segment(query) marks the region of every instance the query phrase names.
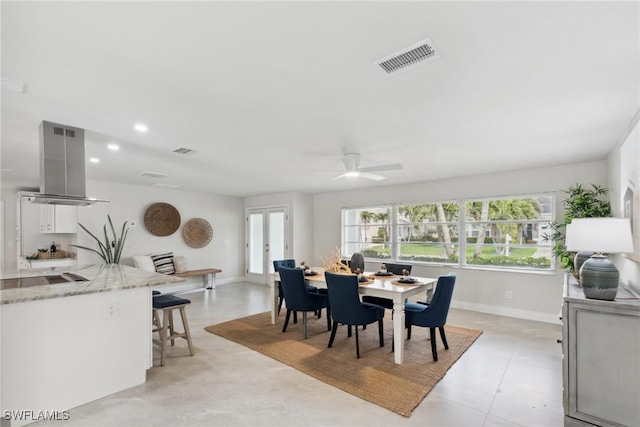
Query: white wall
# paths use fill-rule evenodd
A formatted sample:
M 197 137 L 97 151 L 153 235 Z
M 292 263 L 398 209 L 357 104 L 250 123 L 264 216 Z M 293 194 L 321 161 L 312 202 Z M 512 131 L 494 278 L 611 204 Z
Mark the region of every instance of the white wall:
M 636 176 L 640 179 L 640 126 L 639 122 L 640 114 L 640 110 L 636 114 L 629 127 L 629 133 L 623 137 L 618 145 L 610 154 L 607 159 L 608 185 L 610 192 L 612 208 L 612 215 L 618 217 L 623 217 L 623 206 L 622 201 L 627 185 L 635 185 L 636 197 L 639 197 L 636 192 L 640 192 L 640 182 L 631 183 L 621 182 L 621 157 L 620 149 L 622 145 L 633 145 L 634 149 L 629 151 L 635 155 L 630 164 L 634 166 Z M 620 280 L 627 284 L 636 291 L 640 293 L 640 263 L 622 255 L 618 255 L 612 258 L 620 273 Z M 640 221 L 640 213 L 636 210 L 634 213 L 634 221 Z
M 318 194 L 314 196 L 314 226 L 313 241 L 314 265 L 322 265 L 323 259 L 329 256 L 341 243 L 341 208 L 378 205 L 388 203 L 413 203 L 443 201 L 475 197 L 488 197 L 549 192 L 556 193 L 556 216 L 561 217 L 563 212 L 561 191 L 576 183 L 607 185 L 606 161 L 587 163 L 452 179 L 397 186 L 391 186 L 355 191 Z M 504 272 L 475 269 L 456 269 L 458 277 L 452 306 L 462 308 L 510 316 L 557 323 L 561 304 L 563 275 L 561 270 L 549 274 Z M 413 273 L 418 276 L 437 277 L 448 272 L 452 267 L 428 267 L 414 266 Z M 512 299 L 508 300 L 504 297 L 507 290 L 512 292 Z M 378 266 L 368 265 L 366 269 L 374 269 Z
M 87 181 L 87 196 L 110 200 L 110 203 L 98 203 L 90 207 L 78 207 L 78 222 L 85 226 L 95 234 L 102 233 L 102 228 L 107 222 L 107 215 L 111 216 L 115 226 L 119 231 L 124 221 L 134 221 L 138 225 L 131 227 L 122 255 L 121 264 L 133 265 L 132 256 L 138 254 L 163 253 L 171 251 L 175 254 L 185 256 L 189 269 L 214 268 L 221 268 L 223 272 L 217 275 L 217 283 L 221 284 L 244 279 L 244 241 L 243 200 L 239 198 L 179 190 L 119 184 L 94 181 Z M 164 202 L 172 204 L 181 214 L 181 226 L 174 234 L 164 237 L 154 236 L 144 227 L 144 213 L 151 203 Z M 203 218 L 209 222 L 213 229 L 213 239 L 206 247 L 198 249 L 188 247 L 181 236 L 182 227 L 188 220 L 196 217 Z M 6 253 L 6 267 L 16 266 L 15 248 L 7 248 L 10 241 L 15 241 L 15 209 L 9 208 L 15 205 L 16 189 L 2 188 L 2 199 L 7 201 L 7 222 L 5 243 Z M 38 241 L 49 242 L 53 239 L 48 235 L 43 239 L 39 232 L 39 223 L 35 222 L 31 228 L 28 222 L 22 224 L 25 241 Z M 103 262 L 98 256 L 87 251 L 63 247 L 64 251 L 71 249 L 78 253 L 78 261 L 79 265 Z M 78 244 L 95 248 L 95 242 L 83 231 L 79 230 L 77 237 Z

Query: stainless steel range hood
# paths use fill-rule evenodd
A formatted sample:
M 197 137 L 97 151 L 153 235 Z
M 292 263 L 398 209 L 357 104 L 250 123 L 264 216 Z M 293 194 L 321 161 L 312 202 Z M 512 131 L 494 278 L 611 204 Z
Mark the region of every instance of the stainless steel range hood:
M 105 200 L 86 197 L 85 166 L 85 154 L 84 129 L 43 121 L 40 126 L 40 193 L 22 193 L 31 203 L 87 206 L 97 202 L 109 202 Z

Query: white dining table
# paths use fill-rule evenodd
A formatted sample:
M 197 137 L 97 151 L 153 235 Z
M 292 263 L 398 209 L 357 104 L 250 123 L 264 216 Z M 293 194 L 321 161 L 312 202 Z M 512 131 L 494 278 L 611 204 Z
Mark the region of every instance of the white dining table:
M 397 364 L 403 364 L 405 333 L 405 314 L 404 303 L 407 298 L 424 293 L 427 301 L 430 301 L 437 278 L 433 278 L 410 276 L 417 282 L 406 284 L 397 282 L 402 276 L 376 276 L 372 273 L 366 273 L 362 275 L 372 280 L 359 283 L 359 293 L 363 295 L 371 295 L 392 300 L 394 305 L 393 323 L 394 335 L 394 359 Z M 271 316 L 272 324 L 276 324 L 278 320 L 278 301 L 279 295 L 276 283 L 279 279 L 279 274 L 275 273 L 271 282 Z M 314 267 L 310 269 L 318 274 L 305 276 L 310 285 L 320 288 L 326 288 L 324 269 L 319 267 Z

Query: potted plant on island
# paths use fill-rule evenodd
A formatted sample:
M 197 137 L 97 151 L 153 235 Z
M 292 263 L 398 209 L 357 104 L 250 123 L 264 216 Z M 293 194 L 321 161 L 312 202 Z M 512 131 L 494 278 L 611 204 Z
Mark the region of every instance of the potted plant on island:
M 113 236 L 109 236 L 106 223 L 103 228 L 104 240 L 100 239 L 79 222 L 78 225 L 96 241 L 98 245 L 98 250 L 84 246 L 72 244 L 71 246 L 97 253 L 107 264 L 118 264 L 120 260 L 121 255 L 126 239 L 129 230 L 127 226 L 127 221 L 124 222 L 119 237 L 116 233 L 116 230 L 109 215 L 107 215 L 109 227 Z
M 565 238 L 566 226 L 571 223 L 574 218 L 607 217 L 611 215 L 611 206 L 607 196 L 609 190 L 602 187 L 591 183 L 591 188 L 583 188 L 580 184 L 576 184 L 563 191 L 567 196 L 562 202 L 565 209 L 564 217 L 560 220 L 555 220 L 550 223 L 552 232 L 543 236 L 544 241 L 551 241 L 553 244 L 552 253 L 561 262 L 561 267 L 571 273 L 578 279 L 578 271 L 576 271 L 575 252 L 570 252 L 566 250 Z

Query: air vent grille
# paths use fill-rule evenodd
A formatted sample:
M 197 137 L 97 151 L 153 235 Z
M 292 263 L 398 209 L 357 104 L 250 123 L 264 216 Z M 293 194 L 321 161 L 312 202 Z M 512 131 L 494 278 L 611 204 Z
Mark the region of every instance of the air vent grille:
M 187 154 L 192 152 L 192 150 L 184 147 L 178 147 L 170 151 L 180 154 Z
M 62 136 L 66 136 L 71 138 L 75 138 L 75 130 L 71 129 L 67 129 L 60 127 L 54 127 L 53 129 L 54 134 Z
M 167 174 L 152 172 L 141 172 L 137 175 L 144 177 L 155 178 L 165 178 L 169 176 Z
M 417 66 L 437 59 L 441 57 L 439 53 L 433 46 L 430 40 L 427 39 L 402 50 L 375 62 L 378 65 L 383 69 L 388 76 L 392 76 Z
M 165 188 L 171 188 L 173 189 L 178 188 L 181 186 L 177 184 L 168 184 L 160 183 L 156 183 L 151 186 Z

